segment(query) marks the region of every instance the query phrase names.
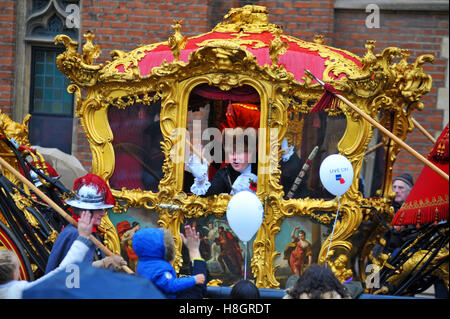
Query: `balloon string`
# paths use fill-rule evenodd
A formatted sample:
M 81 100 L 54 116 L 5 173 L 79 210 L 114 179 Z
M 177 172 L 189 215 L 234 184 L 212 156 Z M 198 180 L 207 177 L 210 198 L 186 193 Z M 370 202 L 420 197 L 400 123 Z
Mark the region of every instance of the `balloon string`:
M 340 204 L 340 196 L 337 196 L 338 202 L 338 206 L 334 223 L 332 230 L 330 241 L 327 252 L 326 256 L 325 261 L 326 262 L 331 245 L 333 237 L 336 224 L 339 212 Z
M 244 242 L 245 250 L 245 256 L 244 254 L 245 258 L 244 271 L 244 280 L 248 279 L 247 278 L 247 242 Z

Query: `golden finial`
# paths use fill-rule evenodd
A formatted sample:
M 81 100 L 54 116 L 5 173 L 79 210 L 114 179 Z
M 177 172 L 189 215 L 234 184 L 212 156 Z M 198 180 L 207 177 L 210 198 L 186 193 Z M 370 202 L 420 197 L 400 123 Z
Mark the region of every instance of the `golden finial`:
M 168 44 L 174 56 L 174 60 L 177 61 L 179 60 L 180 53 L 185 47 L 187 43 L 188 39 L 188 38 L 182 35 L 180 31 L 181 27 L 182 20 L 174 20 L 175 25 L 172 25 L 173 31 L 174 29 L 174 34 L 170 36 L 168 40 Z
M 86 42 L 83 47 L 82 52 L 83 50 L 83 56 L 82 58 L 84 63 L 89 64 L 87 65 L 92 65 L 95 59 L 100 55 L 101 51 L 99 47 L 99 45 L 94 45 L 92 41 L 95 36 L 91 31 L 87 31 L 87 33 L 83 34 L 83 36 L 86 40 Z
M 28 139 L 29 130 L 28 125 L 31 117 L 30 113 L 26 115 L 22 123 L 18 123 L 12 120 L 8 115 L 4 113 L 0 109 L 0 135 L 4 135 L 8 138 L 13 138 L 21 145 L 30 146 L 30 143 Z
M 365 43 L 366 53 L 361 60 L 363 68 L 366 69 L 377 61 L 377 59 L 373 52 L 373 49 L 374 51 L 376 41 L 374 40 L 367 40 L 366 45 Z
M 275 31 L 274 35 L 274 39 L 270 41 L 269 50 L 269 54 L 272 61 L 272 65 L 278 65 L 279 56 L 286 53 L 287 49 L 289 46 L 287 42 L 285 42 L 281 41 L 280 36 L 282 32 L 282 31 L 281 27 L 278 27 Z
M 317 44 L 323 44 L 324 42 L 324 35 L 320 34 L 314 33 L 314 38 L 313 42 Z

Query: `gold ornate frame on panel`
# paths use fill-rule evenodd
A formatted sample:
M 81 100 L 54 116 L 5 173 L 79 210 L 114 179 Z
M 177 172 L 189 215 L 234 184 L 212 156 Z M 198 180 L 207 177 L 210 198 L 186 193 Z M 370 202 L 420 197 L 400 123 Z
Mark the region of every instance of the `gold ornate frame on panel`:
M 258 287 L 278 288 L 279 284 L 275 277 L 274 262 L 276 255 L 274 239 L 284 218 L 296 215 L 307 216 L 325 224 L 330 224 L 334 220 L 337 202 L 306 198 L 285 200 L 279 178 L 280 146 L 288 126 L 287 109 L 292 109 L 297 112 L 308 113 L 310 108 L 305 101 L 316 102 L 324 91 L 319 84 L 312 84 L 312 78 L 306 74 L 302 83 L 295 80 L 293 75 L 277 64 L 259 66 L 254 55 L 238 43 L 225 40 L 209 40 L 190 54 L 188 63 L 176 59 L 170 63 L 164 61 L 161 65 L 152 69 L 149 75 L 141 76 L 137 66 L 144 53 L 166 42 L 144 46 L 128 53 L 116 50 L 111 52 L 113 60 L 105 65 L 91 65 L 100 49 L 92 44 L 92 35 L 87 34 L 82 56 L 76 52 L 77 43 L 62 34 L 55 38 L 55 43 L 63 43 L 67 50 L 57 58 L 58 68 L 73 81 L 68 90 L 76 95 L 76 114 L 80 117 L 91 147 L 93 171 L 108 180 L 114 171 L 115 162 L 112 141 L 113 137 L 107 118 L 108 107 L 125 108 L 137 102 L 149 105 L 156 100 L 161 100 L 160 122 L 163 139 L 161 145 L 165 158 L 163 165 L 164 176 L 159 185 L 159 192 L 155 193 L 138 189 L 123 189 L 112 193 L 121 202 L 126 202 L 125 206 L 114 208 L 117 213 L 129 207 L 144 207 L 158 212 L 160 225 L 169 228 L 174 235 L 177 252 L 174 265 L 177 270 L 181 265 L 181 238 L 178 230 L 184 218 L 194 218 L 215 214 L 219 219 L 225 212 L 230 195 L 222 194 L 205 198 L 182 193 L 183 163 L 173 163 L 170 154 L 174 146 L 180 143 L 184 155 L 183 136 L 172 135 L 176 128 L 186 128 L 189 94 L 196 85 L 206 83 L 226 90 L 246 84 L 255 88 L 261 97 L 261 128 L 265 129 L 259 139 L 260 159 L 266 163 L 271 174 L 262 174 L 259 168 L 257 196 L 262 200 L 265 208 L 264 220 L 254 242 L 251 265 Z M 380 117 L 379 122 L 404 140 L 412 128 L 411 111 L 424 109 L 419 99 L 431 89 L 431 77 L 423 72 L 422 65 L 433 60 L 431 55 L 420 56 L 413 64 L 407 64 L 408 52 L 398 48 L 387 48 L 380 54 L 374 54 L 374 41 L 367 41 L 367 53 L 360 58 L 361 68 L 352 63 L 346 64 L 336 57 L 327 61 L 323 79 L 334 86 L 351 101 L 374 118 Z M 365 152 L 373 134 L 373 127 L 343 103 L 339 109 L 326 111 L 331 115 L 341 112 L 345 115 L 347 123 L 345 132 L 338 144 L 339 153 L 345 155 L 352 163 L 356 177 L 350 189 L 340 200 L 340 218 L 337 223 L 331 247 L 335 257 L 339 254 L 350 255 L 353 245 L 350 238 L 358 229 L 363 219 L 372 218 L 362 206 L 373 206 L 390 219 L 393 212 L 389 205 L 392 194 L 390 190 L 392 166 L 400 149 L 390 141 L 385 142 L 390 149 L 383 186 L 379 198 L 367 199 L 358 191 L 358 180 Z M 282 35 L 273 25 L 253 24 L 247 13 L 246 21 L 240 21 L 237 9 L 233 9 L 233 18 L 242 28 L 242 23 L 254 32 L 259 29 L 276 33 L 277 40 L 288 39 L 303 47 L 318 51 L 322 57 L 332 57 L 337 53 L 318 43 L 310 43 Z M 171 42 L 172 52 L 178 55 L 182 45 L 176 39 L 183 39 L 178 28 Z M 325 259 L 329 237 L 320 249 L 319 263 L 334 263 Z M 366 255 L 375 243 L 375 233 L 364 245 L 363 251 Z M 336 75 L 345 74 L 339 81 L 329 78 L 330 71 Z M 259 21 L 265 7 L 255 6 Z M 280 51 L 274 50 L 272 60 L 277 60 Z M 117 65 L 124 65 L 124 73 L 117 72 Z M 236 28 L 230 22 L 226 25 L 234 33 Z M 86 94 L 82 98 L 82 88 Z

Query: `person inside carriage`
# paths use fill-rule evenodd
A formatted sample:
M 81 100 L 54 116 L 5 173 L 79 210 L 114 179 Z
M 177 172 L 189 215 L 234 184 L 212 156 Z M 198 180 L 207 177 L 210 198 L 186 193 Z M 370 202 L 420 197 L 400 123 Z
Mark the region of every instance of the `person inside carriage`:
M 219 128 L 222 133 L 222 144 L 224 151 L 224 161 L 221 163 L 212 163 L 209 168 L 205 159 L 200 160 L 195 154 L 191 156 L 187 165 L 188 168 L 194 177 L 194 181 L 190 189 L 192 193 L 202 196 L 208 196 L 223 193 L 234 194 L 243 190 L 248 190 L 256 192 L 257 178 L 257 166 L 256 162 L 257 152 L 256 145 L 257 130 L 259 126 L 260 111 L 257 105 L 245 103 L 230 103 L 228 106 L 225 120 L 221 122 Z M 214 175 L 210 183 L 210 176 L 214 173 Z
M 235 194 L 240 191 L 248 190 L 256 193 L 257 183 L 257 136 L 260 123 L 260 109 L 258 105 L 247 103 L 230 103 L 227 108 L 225 119 L 220 123 L 219 128 L 222 133 L 222 145 L 225 155 L 222 163 L 213 162 L 209 166 L 205 159 L 201 159 L 195 154 L 191 156 L 186 166 L 193 176 L 189 191 L 197 195 L 204 196 L 216 195 L 222 193 Z M 286 195 L 289 191 L 302 167 L 302 161 L 294 151 L 294 147 L 288 145 L 286 137 L 281 145 L 282 151 L 280 167 L 281 171 L 281 177 L 280 182 Z M 300 186 L 295 193 L 295 197 L 304 197 L 304 192 Z

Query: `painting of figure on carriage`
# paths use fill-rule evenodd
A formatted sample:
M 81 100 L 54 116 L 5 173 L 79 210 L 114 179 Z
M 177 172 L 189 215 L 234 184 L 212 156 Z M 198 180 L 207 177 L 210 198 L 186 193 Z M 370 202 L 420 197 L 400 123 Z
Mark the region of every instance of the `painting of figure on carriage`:
M 328 227 L 312 221 L 310 218 L 302 216 L 294 216 L 284 220 L 281 225 L 280 231 L 275 237 L 275 248 L 279 254 L 274 263 L 276 268 L 275 275 L 276 279 L 280 282 L 280 287 L 283 289 L 296 281 L 299 276 L 301 276 L 305 269 L 312 264 L 317 263 L 318 257 L 322 243 L 327 237 L 330 231 Z
M 192 219 L 187 219 L 180 229 L 183 233 L 184 225 L 188 224 L 195 227 L 201 238 L 200 247 L 200 253 L 202 257 L 206 262 L 208 271 L 212 279 L 217 279 L 221 281 L 223 285 L 231 285 L 242 279 L 244 274 L 245 253 L 245 246 L 233 232 L 227 222 L 225 216 L 220 219 L 213 215 Z M 182 251 L 183 265 L 179 273 L 189 272 L 189 258 L 187 249 L 183 246 Z M 247 273 L 247 280 L 252 278 L 250 266 L 252 241 L 248 242 Z

